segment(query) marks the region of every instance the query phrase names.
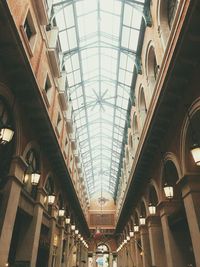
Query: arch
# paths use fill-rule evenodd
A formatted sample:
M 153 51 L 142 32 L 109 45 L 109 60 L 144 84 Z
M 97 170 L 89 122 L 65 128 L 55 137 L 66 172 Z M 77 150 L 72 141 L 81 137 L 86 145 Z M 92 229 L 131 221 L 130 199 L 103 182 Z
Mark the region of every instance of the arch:
M 200 125 L 199 123 L 200 105 L 200 98 L 197 98 L 191 105 L 188 109 L 187 114 L 186 114 L 181 128 L 180 141 L 180 159 L 182 171 L 184 173 L 199 173 L 199 167 L 195 165 L 194 161 L 191 154 L 190 149 L 193 144 L 194 140 L 193 142 L 194 137 L 192 137 L 192 131 L 194 132 L 195 138 L 195 139 L 199 139 L 196 141 L 199 142 L 200 138 L 199 133 L 199 129 L 198 125 Z
M 139 209 L 135 210 L 133 217 L 134 219 L 134 223 L 135 225 L 139 225 L 139 214 L 138 210 Z
M 57 205 L 59 209 L 63 208 L 64 206 L 64 200 L 61 193 L 59 193 L 57 201 Z
M 164 197 L 164 191 L 163 189 L 165 184 L 172 186 L 173 186 L 174 190 L 174 198 L 179 199 L 181 198 L 181 194 L 180 187 L 179 189 L 176 185 L 178 181 L 180 178 L 176 166 L 172 160 L 165 160 L 163 168 L 162 179 L 161 186 L 163 194 Z
M 48 175 L 48 176 L 45 182 L 44 187 L 48 195 L 54 193 L 55 193 L 55 185 L 54 180 L 52 175 Z
M 141 86 L 139 90 L 138 102 L 138 106 L 140 121 L 141 127 L 142 129 L 146 118 L 147 111 L 146 98 L 145 100 L 144 88 Z
M 12 116 L 12 121 L 15 132 L 14 131 L 13 142 L 13 155 L 21 155 L 22 145 L 22 129 L 23 129 L 21 120 L 20 115 L 19 105 L 18 104 L 15 97 L 7 86 L 1 82 L 0 83 L 0 98 L 3 98 L 5 101 L 10 112 Z
M 154 205 L 155 206 L 158 204 L 159 200 L 157 192 L 153 184 L 150 184 L 148 190 L 148 202 Z
M 162 197 L 161 191 L 160 188 L 161 188 L 160 185 L 158 185 L 156 181 L 153 179 L 150 181 L 149 188 L 152 187 L 154 187 L 155 190 L 157 195 L 158 201 L 159 203 L 161 201 Z
M 143 199 L 140 204 L 140 216 L 145 217 L 145 219 L 147 215 L 147 211 L 146 207 L 145 202 Z
M 159 0 L 158 3 L 157 9 L 158 27 L 160 32 L 162 44 L 165 49 L 168 40 L 174 19 L 178 6 L 178 0 L 170 0 L 162 1 L 164 0 Z
M 129 149 L 132 155 L 133 144 L 132 135 L 131 131 L 128 136 L 128 143 Z
M 13 156 L 15 149 L 15 133 L 14 136 L 10 142 L 6 143 L 1 143 L 0 148 L 0 189 L 4 187 L 7 182 L 8 181 L 7 176 L 9 172 Z M 11 108 L 9 102 L 4 97 L 0 95 L 0 127 L 6 126 L 10 126 L 11 128 L 15 129 L 13 111 L 12 113 Z
M 150 41 L 147 47 L 145 61 L 146 71 L 146 75 L 148 79 L 149 87 L 151 95 L 152 95 L 156 81 L 159 68 L 156 57 L 154 45 L 153 46 L 152 41 Z
M 133 132 L 132 136 L 133 150 L 133 157 L 134 157 L 136 152 L 139 140 L 139 133 L 138 122 L 136 113 L 135 111 L 133 115 L 132 128 L 132 134 Z

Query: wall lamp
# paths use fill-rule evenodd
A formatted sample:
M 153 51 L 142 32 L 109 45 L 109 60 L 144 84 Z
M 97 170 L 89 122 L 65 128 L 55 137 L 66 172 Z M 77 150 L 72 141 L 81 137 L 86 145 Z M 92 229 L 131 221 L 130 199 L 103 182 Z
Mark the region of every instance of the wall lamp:
M 139 226 L 135 224 L 134 225 L 134 232 L 139 232 Z
M 1 127 L 0 130 L 0 144 L 6 145 L 4 144 L 6 144 L 12 140 L 14 134 L 14 130 L 9 126 L 5 126 L 5 125 Z
M 65 222 L 68 226 L 70 223 L 70 218 L 69 217 L 65 219 Z
M 59 208 L 58 215 L 60 217 L 64 217 L 65 215 L 65 211 L 64 207 L 60 209 Z
M 144 217 L 141 215 L 139 219 L 140 225 L 145 225 L 145 217 Z
M 47 199 L 48 203 L 48 205 L 53 205 L 55 201 L 55 194 L 53 193 L 51 194 L 49 194 Z
M 149 211 L 150 215 L 155 215 L 156 213 L 156 206 L 151 203 L 149 203 Z
M 190 151 L 194 160 L 195 164 L 198 166 L 200 166 L 200 146 L 197 144 L 193 144 L 191 148 L 190 147 Z
M 173 186 L 171 186 L 167 184 L 165 184 L 163 190 L 164 188 L 164 191 L 166 198 L 171 199 L 173 198 L 174 194 Z

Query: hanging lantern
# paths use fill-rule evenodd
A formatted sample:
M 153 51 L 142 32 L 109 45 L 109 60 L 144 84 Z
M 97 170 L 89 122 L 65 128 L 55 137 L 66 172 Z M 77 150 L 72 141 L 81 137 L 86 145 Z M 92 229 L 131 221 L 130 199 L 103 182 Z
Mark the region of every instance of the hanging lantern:
M 78 236 L 79 230 L 76 229 L 75 232 L 76 236 L 77 234 Z
M 59 217 L 64 217 L 65 215 L 65 209 L 63 208 L 61 209 L 59 209 L 58 214 Z
M 134 232 L 132 231 L 131 230 L 129 234 L 131 238 L 132 237 L 134 236 Z
M 156 206 L 155 206 L 151 203 L 149 203 L 149 211 L 150 215 L 155 215 L 156 213 Z
M 6 144 L 12 140 L 14 133 L 13 129 L 12 128 L 8 126 L 5 126 L 1 128 L 0 131 L 0 144 L 4 144 L 2 145 Z
M 48 195 L 48 203 L 49 205 L 53 205 L 55 200 L 55 196 L 52 192 L 52 194 Z
M 141 216 L 140 217 L 139 219 L 140 225 L 145 225 L 145 218 Z
M 134 232 L 139 232 L 139 226 L 135 224 L 134 225 Z
M 65 219 L 65 223 L 68 224 L 70 224 L 70 218 L 69 217 Z
M 75 229 L 75 225 L 72 224 L 71 226 L 71 230 L 74 231 Z
M 200 146 L 198 144 L 194 144 L 191 148 L 190 151 L 194 160 L 194 161 L 197 166 L 200 166 Z
M 31 173 L 31 183 L 33 186 L 37 186 L 39 182 L 41 174 L 38 172 L 35 172 Z
M 173 198 L 174 194 L 173 187 L 169 185 L 165 184 L 164 189 L 164 191 L 166 198 L 170 199 Z

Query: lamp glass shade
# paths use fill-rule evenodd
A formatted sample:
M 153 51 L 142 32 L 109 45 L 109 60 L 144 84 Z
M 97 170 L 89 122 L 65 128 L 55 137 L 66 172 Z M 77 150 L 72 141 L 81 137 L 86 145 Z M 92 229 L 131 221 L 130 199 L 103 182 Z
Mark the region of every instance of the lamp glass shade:
M 139 232 L 139 226 L 138 225 L 134 225 L 134 232 Z
M 132 231 L 130 231 L 129 235 L 130 233 L 130 237 L 133 237 L 134 236 L 134 232 Z
M 75 229 L 75 225 L 71 225 L 71 230 L 74 231 Z
M 81 237 L 81 235 L 79 233 L 78 236 L 79 240 Z
M 81 237 L 80 240 L 83 241 L 83 237 Z
M 48 203 L 49 205 L 53 205 L 55 200 L 55 195 L 53 194 L 49 195 L 48 196 Z
M 80 230 L 75 230 L 75 234 L 78 235 L 79 231 Z
M 125 244 L 128 242 L 125 238 L 124 243 Z
M 128 241 L 130 241 L 130 236 L 127 236 L 126 239 Z
M 195 163 L 197 166 L 200 166 L 200 146 L 196 144 L 194 144 L 191 148 L 190 150 Z
M 156 213 L 156 208 L 153 204 L 149 204 L 149 211 L 150 215 L 155 215 Z
M 63 208 L 61 209 L 59 209 L 58 214 L 59 217 L 64 217 L 65 213 L 65 209 Z
M 66 218 L 65 221 L 66 224 L 70 224 L 70 218 Z
M 35 172 L 31 174 L 31 184 L 34 186 L 38 185 L 40 178 L 41 174 L 39 172 Z
M 164 192 L 166 197 L 170 199 L 173 198 L 174 194 L 173 189 L 173 187 L 168 185 L 165 185 L 164 188 Z
M 139 219 L 140 225 L 145 225 L 145 218 L 144 217 L 140 217 Z
M 14 133 L 13 129 L 9 127 L 6 127 L 6 126 L 0 129 L 0 143 L 2 144 L 6 144 L 12 140 Z

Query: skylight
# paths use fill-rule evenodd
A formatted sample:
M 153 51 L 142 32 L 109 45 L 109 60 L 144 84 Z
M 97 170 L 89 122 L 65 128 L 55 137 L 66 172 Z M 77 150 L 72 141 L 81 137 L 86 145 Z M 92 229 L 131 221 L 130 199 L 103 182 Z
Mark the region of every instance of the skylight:
M 121 151 L 124 148 L 122 144 L 133 75 L 135 58 L 137 50 L 142 17 L 143 5 L 144 1 L 140 0 L 135 1 L 111 0 L 96 0 L 58 1 L 54 1 L 53 10 L 55 20 L 59 30 L 59 36 L 64 59 L 63 63 L 67 73 L 68 89 L 68 94 L 72 102 L 73 110 L 73 115 L 76 127 L 76 136 L 82 160 L 82 165 L 88 192 L 92 196 L 93 194 L 102 190 L 114 195 L 119 167 Z

